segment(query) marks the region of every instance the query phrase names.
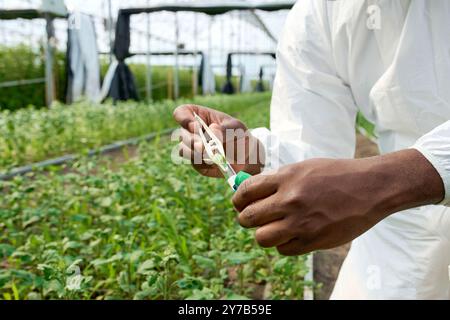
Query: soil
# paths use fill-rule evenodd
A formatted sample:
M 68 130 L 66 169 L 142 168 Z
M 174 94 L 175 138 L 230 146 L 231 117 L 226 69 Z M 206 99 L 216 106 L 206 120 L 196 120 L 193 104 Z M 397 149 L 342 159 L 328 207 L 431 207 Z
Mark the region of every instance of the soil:
M 314 254 L 314 281 L 320 286 L 316 289 L 315 296 L 315 300 L 328 300 L 330 297 L 340 269 L 344 260 L 347 255 L 350 248 L 350 244 L 334 249 L 318 252 Z M 357 139 L 356 158 L 364 158 L 379 155 L 378 147 L 372 141 L 360 134 L 358 134 Z

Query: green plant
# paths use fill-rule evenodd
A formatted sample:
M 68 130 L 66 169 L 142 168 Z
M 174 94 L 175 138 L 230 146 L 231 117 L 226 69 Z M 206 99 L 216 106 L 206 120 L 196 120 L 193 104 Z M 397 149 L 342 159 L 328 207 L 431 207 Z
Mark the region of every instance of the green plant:
M 44 78 L 45 74 L 45 55 L 43 45 L 41 44 L 37 49 L 24 45 L 13 46 L 13 47 L 0 46 L 0 82 Z M 4 88 L 0 88 L 0 110 L 16 110 L 30 106 L 39 108 L 45 105 L 45 82 L 25 85 Z M 169 94 L 173 94 L 173 66 L 152 66 L 152 79 L 153 87 L 152 94 L 153 101 L 161 101 L 170 98 Z M 54 68 L 55 72 L 56 96 L 58 101 L 66 101 L 66 53 L 62 51 L 57 51 Z M 182 68 L 179 69 L 180 97 L 185 98 L 192 98 L 193 94 L 193 68 Z M 135 77 L 137 88 L 142 99 L 146 98 L 146 64 L 130 62 L 129 65 Z M 101 76 L 104 77 L 109 67 L 109 62 L 105 59 L 100 59 L 101 71 Z M 217 88 L 217 92 L 220 92 L 225 80 L 225 76 L 216 76 Z M 238 78 L 234 76 L 233 81 L 237 89 L 238 84 Z
M 0 297 L 7 299 L 225 299 L 247 298 L 302 299 L 304 276 L 307 271 L 304 258 L 282 258 L 273 250 L 263 250 L 256 245 L 252 231 L 242 229 L 236 222 L 236 214 L 230 202 L 232 194 L 225 181 L 200 177 L 187 165 L 174 165 L 170 160 L 173 144 L 166 139 L 157 139 L 154 143 L 141 143 L 137 156 L 121 164 L 105 159 L 81 159 L 70 167 L 51 170 L 44 175 L 38 172 L 26 177 L 18 177 L 8 182 L 0 182 L 1 199 L 0 208 Z M 237 98 L 228 107 L 228 111 L 244 120 L 251 127 L 268 125 L 268 100 L 248 102 L 246 95 L 239 104 Z M 214 101 L 207 99 L 199 101 L 216 107 L 228 101 L 229 97 L 217 97 Z
M 45 78 L 45 56 L 43 48 L 41 44 L 37 50 L 27 46 L 23 45 L 15 47 L 7 47 L 0 45 L 0 83 L 10 81 Z M 0 110 L 4 109 L 15 110 L 32 105 L 35 106 L 45 106 L 45 83 L 41 83 L 11 87 L 0 88 Z M 61 52 L 57 52 L 55 58 L 55 81 L 57 94 L 57 98 L 63 102 L 65 98 L 65 81 L 66 77 L 65 64 L 65 53 Z
M 164 101 L 151 104 L 132 102 L 120 103 L 115 106 L 111 104 L 100 105 L 84 102 L 69 106 L 59 104 L 50 109 L 35 109 L 31 107 L 13 112 L 8 111 L 0 112 L 0 171 L 5 171 L 13 167 L 71 153 L 82 153 L 88 149 L 95 148 L 119 140 L 136 137 L 177 126 L 172 117 L 172 113 L 175 107 L 187 101 Z M 198 97 L 190 101 L 196 103 L 211 106 L 232 114 L 251 111 L 257 118 L 268 114 L 262 113 L 253 105 L 258 104 L 267 111 L 270 99 L 270 94 L 250 94 L 238 96 L 226 96 Z

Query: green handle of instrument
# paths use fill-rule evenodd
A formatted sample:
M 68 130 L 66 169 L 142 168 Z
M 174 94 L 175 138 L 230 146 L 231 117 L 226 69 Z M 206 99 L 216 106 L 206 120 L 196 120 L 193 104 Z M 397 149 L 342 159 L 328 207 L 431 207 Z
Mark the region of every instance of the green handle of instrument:
M 243 171 L 242 171 L 238 173 L 235 179 L 234 188 L 235 191 L 237 191 L 239 187 L 243 182 L 252 177 L 253 176 Z

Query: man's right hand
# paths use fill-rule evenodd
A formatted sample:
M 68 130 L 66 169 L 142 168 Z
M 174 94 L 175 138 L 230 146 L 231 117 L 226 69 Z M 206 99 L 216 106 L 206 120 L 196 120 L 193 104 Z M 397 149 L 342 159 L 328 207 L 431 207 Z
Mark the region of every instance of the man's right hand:
M 264 162 L 262 144 L 254 137 L 249 133 L 247 127 L 240 121 L 224 113 L 205 107 L 194 105 L 183 105 L 174 110 L 174 118 L 182 127 L 180 150 L 180 155 L 192 162 L 194 168 L 201 174 L 208 177 L 222 178 L 222 174 L 216 165 L 210 165 L 204 162 L 204 149 L 203 144 L 199 135 L 199 126 L 194 117 L 194 113 L 198 114 L 205 122 L 219 139 L 223 142 L 225 150 L 232 150 L 231 154 L 227 153 L 227 158 L 237 172 L 241 171 L 245 171 L 253 175 L 260 173 Z M 234 131 L 236 134 L 229 134 Z

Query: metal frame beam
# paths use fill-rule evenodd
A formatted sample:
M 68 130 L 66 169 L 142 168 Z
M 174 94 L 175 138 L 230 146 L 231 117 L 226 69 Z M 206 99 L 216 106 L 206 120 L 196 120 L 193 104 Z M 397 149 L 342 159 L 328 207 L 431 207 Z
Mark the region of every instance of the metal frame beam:
M 292 8 L 296 1 L 278 1 L 273 3 L 253 4 L 248 3 L 236 4 L 228 4 L 224 3 L 220 5 L 207 5 L 203 4 L 181 5 L 174 4 L 164 5 L 157 5 L 139 8 L 129 8 L 120 10 L 120 14 L 130 15 L 134 14 L 158 12 L 161 11 L 178 12 L 182 11 L 202 13 L 210 15 L 219 15 L 227 13 L 231 11 L 250 10 L 260 10 L 269 12 L 283 10 L 288 10 Z

